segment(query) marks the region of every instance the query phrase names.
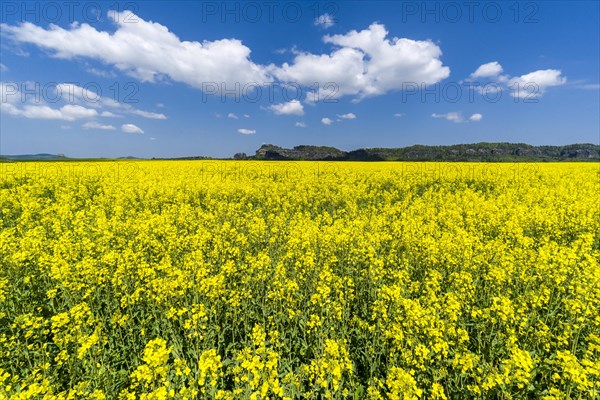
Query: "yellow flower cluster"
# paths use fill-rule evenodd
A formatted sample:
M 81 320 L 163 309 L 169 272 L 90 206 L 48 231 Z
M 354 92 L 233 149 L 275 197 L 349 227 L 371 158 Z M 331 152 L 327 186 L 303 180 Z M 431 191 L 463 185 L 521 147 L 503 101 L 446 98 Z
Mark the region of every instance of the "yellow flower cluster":
M 0 163 L 0 399 L 16 399 L 344 399 L 596 399 L 600 394 L 600 167 L 590 163 L 499 164 L 156 161 Z

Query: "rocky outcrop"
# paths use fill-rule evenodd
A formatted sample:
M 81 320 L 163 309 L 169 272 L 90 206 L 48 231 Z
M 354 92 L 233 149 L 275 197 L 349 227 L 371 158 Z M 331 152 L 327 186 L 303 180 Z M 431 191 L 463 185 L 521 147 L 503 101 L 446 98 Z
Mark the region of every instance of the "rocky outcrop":
M 334 147 L 318 146 L 297 146 L 291 149 L 288 149 L 273 145 L 268 144 L 260 147 L 256 152 L 255 158 L 259 159 L 274 160 L 333 160 L 343 158 L 347 153 Z

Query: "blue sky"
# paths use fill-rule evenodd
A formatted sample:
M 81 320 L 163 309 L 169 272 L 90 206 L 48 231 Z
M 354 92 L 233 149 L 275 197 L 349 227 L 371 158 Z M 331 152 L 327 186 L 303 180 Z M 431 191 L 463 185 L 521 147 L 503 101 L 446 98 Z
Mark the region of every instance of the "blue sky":
M 552 145 L 600 141 L 600 11 L 598 2 L 418 2 L 407 1 L 287 2 L 279 1 L 235 2 L 3 2 L 1 6 L 0 87 L 1 91 L 0 154 L 63 153 L 72 157 L 172 157 L 194 155 L 228 157 L 239 151 L 251 154 L 264 142 L 289 147 L 302 144 L 328 145 L 348 150 L 364 147 L 400 147 L 415 144 L 443 144 L 502 141 Z

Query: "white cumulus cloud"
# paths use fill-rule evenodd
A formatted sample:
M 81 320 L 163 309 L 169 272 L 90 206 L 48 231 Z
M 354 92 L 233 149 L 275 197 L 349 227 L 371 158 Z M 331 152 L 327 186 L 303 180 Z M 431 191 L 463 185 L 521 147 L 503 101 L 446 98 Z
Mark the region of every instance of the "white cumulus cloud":
M 135 109 L 131 111 L 131 114 L 141 116 L 145 118 L 151 119 L 164 120 L 168 118 L 164 115 L 165 114 L 151 112 L 140 110 Z
M 502 74 L 503 68 L 496 60 L 479 66 L 476 71 L 471 74 L 469 78 L 470 81 L 479 78 L 486 82 L 485 86 L 477 86 L 476 88 L 482 94 L 487 95 L 491 95 L 504 89 L 509 90 L 513 97 L 530 99 L 539 98 L 545 93 L 548 88 L 563 85 L 567 83 L 567 78 L 563 76 L 561 70 L 553 69 L 538 70 L 519 76 L 512 77 L 506 74 Z
M 549 87 L 564 85 L 568 81 L 562 74 L 560 70 L 550 69 L 539 70 L 517 77 L 511 78 L 509 86 L 514 89 L 512 93 L 513 97 L 520 97 L 529 98 L 542 96 Z
M 230 113 L 232 112 L 228 113 L 227 117 L 231 119 L 236 119 L 237 121 L 238 117 L 235 113 Z
M 355 119 L 357 118 L 355 114 L 351 113 L 346 113 L 348 114 L 341 114 L 343 115 L 337 114 L 338 119 L 339 118 L 344 119 Z
M 114 126 L 110 125 L 105 125 L 100 123 L 96 121 L 89 121 L 91 122 L 87 122 L 81 126 L 85 129 L 90 129 L 109 130 L 113 130 L 117 129 Z
M 260 65 L 251 60 L 251 49 L 236 38 L 195 41 L 182 40 L 166 26 L 158 22 L 145 20 L 128 12 L 109 11 L 107 15 L 114 27 L 108 30 L 100 30 L 86 23 L 74 23 L 65 28 L 52 24 L 47 28 L 28 22 L 0 25 L 4 38 L 19 44 L 31 44 L 45 50 L 55 57 L 65 59 L 88 59 L 95 60 L 145 82 L 153 82 L 169 78 L 213 94 L 250 83 L 266 84 L 279 80 L 282 84 L 293 83 L 309 88 L 317 82 L 319 89 L 315 96 L 319 100 L 353 96 L 355 101 L 403 89 L 407 83 L 429 85 L 437 83 L 449 76 L 451 70 L 441 62 L 442 50 L 433 41 L 391 37 L 383 24 L 373 23 L 367 28 L 359 31 L 355 30 L 342 34 L 323 36 L 323 42 L 332 46 L 331 51 L 320 54 L 293 50 L 294 60 L 280 65 Z M 324 28 L 335 21 L 325 14 L 316 19 Z M 147 117 L 159 119 L 162 114 L 150 113 Z M 128 23 L 128 19 L 135 19 L 136 23 Z
M 49 51 L 57 58 L 70 59 L 82 57 L 101 61 L 143 81 L 153 82 L 166 76 L 177 82 L 182 82 L 197 88 L 202 88 L 203 83 L 210 82 L 222 83 L 228 88 L 233 87 L 236 83 L 261 82 L 269 82 L 270 80 L 263 67 L 254 63 L 250 59 L 251 50 L 238 39 L 223 39 L 211 41 L 182 41 L 165 26 L 159 23 L 145 20 L 129 12 L 108 11 L 108 17 L 116 27 L 115 32 L 100 31 L 86 23 L 74 23 L 67 29 L 51 24 L 48 30 L 26 21 L 17 25 L 0 24 L 0 28 L 7 38 L 19 43 L 29 43 Z M 131 23 L 132 18 L 136 19 L 135 23 Z
M 237 131 L 241 134 L 248 135 L 257 133 L 256 132 L 256 130 L 250 129 L 241 128 Z
M 21 90 L 36 88 L 27 82 L 18 83 L 14 82 L 6 83 L 0 81 L 0 94 L 1 100 L 0 107 L 2 111 L 10 115 L 23 117 L 31 119 L 58 119 L 70 121 L 81 119 L 100 117 L 119 117 L 123 114 L 137 115 L 145 118 L 163 120 L 167 118 L 164 114 L 145 111 L 137 109 L 128 104 L 118 102 L 108 97 L 103 97 L 92 91 L 71 83 L 60 83 L 53 87 L 49 88 L 46 94 L 57 101 L 47 104 L 41 95 L 39 100 L 32 95 L 22 96 Z M 113 111 L 102 110 L 107 108 Z
M 143 134 L 144 132 L 142 129 L 137 126 L 133 124 L 124 124 L 121 126 L 121 130 L 126 133 L 135 134 Z
M 335 23 L 333 16 L 327 13 L 324 14 L 319 16 L 320 17 L 315 18 L 314 23 L 317 27 L 318 26 L 322 27 L 326 29 L 332 27 Z
M 96 110 L 87 108 L 79 105 L 73 105 L 69 104 L 64 106 L 59 109 L 65 120 L 71 121 L 76 119 L 89 118 L 97 116 L 98 114 Z
M 365 97 L 381 95 L 393 90 L 401 90 L 406 83 L 434 84 L 449 76 L 451 70 L 442 64 L 440 58 L 442 53 L 440 48 L 430 40 L 420 41 L 406 38 L 388 37 L 388 32 L 383 24 L 373 23 L 367 29 L 360 31 L 351 31 L 343 35 L 324 36 L 323 41 L 336 47 L 330 54 L 313 54 L 306 52 L 298 52 L 292 64 L 285 63 L 280 67 L 272 68 L 273 74 L 282 81 L 295 82 L 309 87 L 317 81 L 319 88 L 318 98 L 337 98 L 346 95 L 356 96 L 358 100 Z M 325 87 L 329 83 L 333 83 L 332 87 Z
M 308 127 L 306 126 L 308 125 L 304 122 L 296 122 L 295 125 L 295 127 L 304 128 Z
M 97 111 L 95 110 L 76 105 L 66 105 L 59 108 L 52 108 L 44 104 L 39 105 L 35 104 L 26 104 L 21 107 L 9 102 L 1 102 L 0 107 L 1 111 L 10 115 L 22 117 L 29 119 L 39 119 L 58 120 L 73 121 L 79 119 L 92 118 L 98 115 Z
M 333 124 L 334 121 L 331 119 L 327 117 L 325 117 L 321 119 L 321 123 L 325 125 L 329 125 Z
M 482 117 L 483 118 L 482 114 L 478 113 L 474 113 L 476 114 L 472 114 L 469 118 L 470 121 L 476 122 L 481 121 Z
M 485 64 L 480 65 L 475 72 L 470 75 L 471 79 L 474 79 L 482 77 L 486 77 L 486 78 L 498 76 L 499 74 L 503 72 L 503 68 L 497 61 L 493 61 Z
M 272 105 L 268 108 L 277 115 L 297 115 L 299 116 L 304 115 L 304 109 L 302 103 L 297 100 L 291 100 L 291 101 L 284 103 Z
M 116 112 L 140 116 L 148 119 L 165 120 L 167 119 L 166 115 L 137 109 L 127 103 L 122 103 L 108 97 L 100 96 L 93 91 L 71 83 L 60 83 L 56 85 L 56 93 L 57 97 L 64 101 L 74 104 L 84 104 L 94 108 L 103 109 L 108 108 Z M 100 115 L 104 117 L 115 117 L 119 116 L 110 111 L 103 111 Z

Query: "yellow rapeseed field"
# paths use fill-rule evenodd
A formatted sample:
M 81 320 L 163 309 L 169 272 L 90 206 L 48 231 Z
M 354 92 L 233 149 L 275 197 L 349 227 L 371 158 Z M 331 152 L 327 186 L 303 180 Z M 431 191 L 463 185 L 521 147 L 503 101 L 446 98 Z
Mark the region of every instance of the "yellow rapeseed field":
M 208 161 L 124 161 L 120 162 L 0 163 L 0 399 L 485 399 L 600 399 L 600 171 L 598 163 L 503 164 L 266 162 Z

